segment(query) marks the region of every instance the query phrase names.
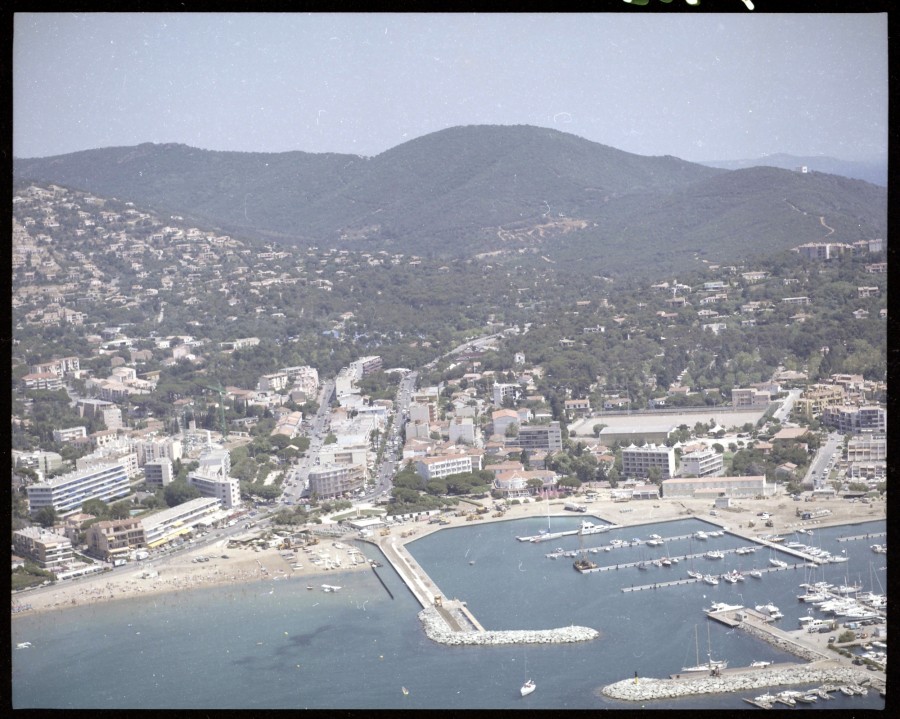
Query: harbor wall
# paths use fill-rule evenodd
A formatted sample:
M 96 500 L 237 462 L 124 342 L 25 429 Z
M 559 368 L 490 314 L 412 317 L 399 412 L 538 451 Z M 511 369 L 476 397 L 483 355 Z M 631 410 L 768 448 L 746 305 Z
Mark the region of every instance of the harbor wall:
M 868 683 L 873 678 L 867 673 L 851 667 L 817 667 L 813 665 L 774 669 L 749 669 L 745 672 L 715 676 L 706 675 L 696 678 L 661 679 L 649 678 L 626 679 L 603 687 L 600 693 L 610 698 L 628 701 L 642 701 L 677 698 L 701 694 L 711 694 L 765 689 L 774 686 L 829 683 L 836 684 L 857 684 Z
M 453 631 L 435 607 L 426 607 L 418 615 L 423 624 L 426 635 L 430 639 L 438 643 L 449 645 L 493 645 L 566 643 L 588 641 L 599 637 L 599 631 L 587 627 L 575 626 L 544 630 L 517 630 Z

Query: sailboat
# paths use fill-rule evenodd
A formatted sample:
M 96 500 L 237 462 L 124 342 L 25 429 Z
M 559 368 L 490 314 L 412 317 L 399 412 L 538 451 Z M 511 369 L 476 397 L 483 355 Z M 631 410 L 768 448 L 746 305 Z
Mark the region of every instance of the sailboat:
M 695 571 L 694 567 L 692 547 L 692 538 L 690 544 L 690 550 L 689 550 L 691 562 L 691 568 L 687 571 L 689 577 L 696 579 L 702 579 L 703 575 L 701 572 Z
M 695 623 L 695 638 L 696 664 L 693 666 L 682 667 L 681 672 L 685 673 L 696 672 L 711 672 L 716 669 L 723 669 L 727 668 L 728 660 L 713 660 L 711 654 L 711 645 L 709 633 L 709 626 L 707 623 L 708 635 L 708 661 L 703 664 L 700 663 L 699 656 L 699 647 L 697 630 L 697 626 Z
M 520 688 L 520 695 L 523 697 L 528 695 L 535 691 L 536 685 L 534 681 L 529 677 L 523 684 Z M 527 663 L 527 650 L 524 656 L 525 675 L 528 676 Z
M 580 548 L 580 558 L 575 560 L 573 566 L 576 571 L 583 573 L 589 570 L 595 569 L 599 566 L 594 562 L 587 558 L 584 548 L 584 544 L 583 533 L 579 532 Z

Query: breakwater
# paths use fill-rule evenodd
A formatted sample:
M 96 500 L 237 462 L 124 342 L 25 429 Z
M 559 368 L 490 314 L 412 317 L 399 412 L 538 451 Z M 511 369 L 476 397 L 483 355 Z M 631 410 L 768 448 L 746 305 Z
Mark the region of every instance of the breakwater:
M 426 607 L 418 615 L 423 624 L 427 637 L 435 642 L 448 645 L 493 645 L 567 643 L 587 641 L 600 637 L 598 631 L 587 627 L 573 626 L 544 630 L 515 630 L 455 631 L 448 624 L 435 607 Z
M 773 669 L 748 669 L 739 673 L 675 679 L 639 678 L 630 678 L 602 687 L 601 693 L 610 698 L 628 701 L 642 701 L 677 698 L 701 694 L 712 694 L 755 690 L 775 686 L 830 683 L 834 684 L 867 683 L 872 679 L 867 673 L 851 667 L 820 667 L 806 665 Z

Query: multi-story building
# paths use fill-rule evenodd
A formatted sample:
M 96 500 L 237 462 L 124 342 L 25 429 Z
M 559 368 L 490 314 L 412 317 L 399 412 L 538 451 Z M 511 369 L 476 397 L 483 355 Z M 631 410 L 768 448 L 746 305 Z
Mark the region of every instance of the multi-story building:
M 276 392 L 283 389 L 287 388 L 289 381 L 289 375 L 283 371 L 273 373 L 265 374 L 260 377 L 257 384 L 258 391 L 272 391 Z
M 449 441 L 454 444 L 459 443 L 471 445 L 475 445 L 475 426 L 471 417 L 455 417 L 450 420 L 449 429 Z
M 218 499 L 210 497 L 202 497 L 187 501 L 174 507 L 141 518 L 141 522 L 144 527 L 146 546 L 152 549 L 173 540 L 182 535 L 192 531 L 193 526 L 199 523 L 209 516 L 216 513 L 220 510 L 221 505 Z
M 63 383 L 58 375 L 50 372 L 44 373 L 30 373 L 21 377 L 21 381 L 22 387 L 26 390 L 42 390 L 55 391 L 63 388 Z
M 147 463 L 160 459 L 167 459 L 172 462 L 183 458 L 183 446 L 181 440 L 175 437 L 163 437 L 131 440 L 131 446 L 137 455 L 139 465 L 143 466 Z
M 80 361 L 78 357 L 66 357 L 30 366 L 31 373 L 52 373 L 61 378 L 68 374 L 80 371 Z
M 332 498 L 356 491 L 364 486 L 365 478 L 365 467 L 360 465 L 338 464 L 320 464 L 309 471 L 309 485 L 310 493 L 320 498 Z
M 60 454 L 54 452 L 42 451 L 24 452 L 17 450 L 13 450 L 13 457 L 16 467 L 24 467 L 33 469 L 45 476 L 63 467 L 64 463 Z
M 172 462 L 167 458 L 161 458 L 146 462 L 143 467 L 145 483 L 150 487 L 164 487 L 171 483 L 174 477 Z
M 89 552 L 106 560 L 124 556 L 133 548 L 146 546 L 146 540 L 144 528 L 140 519 L 131 518 L 98 522 L 88 527 L 86 533 L 86 541 Z
M 847 462 L 865 462 L 882 461 L 886 460 L 887 448 L 886 435 L 874 435 L 870 436 L 858 436 L 850 438 L 847 443 L 846 454 L 845 458 Z
M 240 483 L 238 479 L 233 477 L 217 475 L 208 475 L 199 471 L 188 473 L 187 483 L 197 489 L 203 497 L 213 497 L 219 500 L 223 506 L 230 509 L 240 505 Z
M 662 489 L 663 497 L 668 498 L 687 497 L 691 498 L 744 497 L 771 496 L 775 491 L 775 485 L 765 481 L 765 476 L 740 476 L 738 477 L 680 478 L 667 479 L 662 482 Z
M 382 369 L 383 363 L 381 356 L 366 356 L 358 359 L 352 364 L 357 365 L 361 372 L 360 376 L 366 376 Z
M 659 446 L 652 444 L 639 447 L 632 445 L 622 450 L 623 476 L 628 477 L 649 477 L 650 469 L 656 467 L 660 472 L 660 479 L 669 479 L 675 475 L 675 458 L 674 447 Z
M 516 439 L 511 439 L 506 443 L 510 447 L 517 447 L 531 452 L 554 453 L 562 450 L 562 439 L 559 421 L 552 421 L 548 424 L 528 425 L 520 425 Z
M 734 409 L 745 408 L 754 408 L 767 407 L 771 401 L 771 394 L 767 391 L 763 391 L 753 388 L 733 388 L 731 393 L 732 397 L 732 404 Z
M 833 243 L 814 242 L 801 245 L 792 249 L 806 259 L 817 260 L 829 260 L 840 256 L 847 250 L 852 250 L 852 246 L 844 243 Z
M 53 507 L 58 513 L 67 513 L 79 510 L 83 502 L 89 499 L 99 499 L 107 503 L 126 496 L 130 491 L 128 476 L 125 464 L 119 460 L 75 471 L 27 487 L 30 510 L 34 512 L 44 507 Z
M 136 454 L 128 450 L 125 444 L 115 444 L 106 447 L 102 447 L 89 454 L 76 459 L 76 469 L 83 470 L 98 466 L 102 466 L 112 462 L 120 462 L 125 468 L 127 477 L 132 480 L 141 473 Z
M 57 430 L 53 430 L 53 441 L 57 443 L 64 443 L 87 437 L 86 427 L 80 425 L 73 427 Z
M 417 473 L 428 481 L 432 479 L 445 477 L 452 474 L 467 473 L 472 472 L 472 456 L 461 454 L 417 458 L 415 465 Z
M 74 555 L 71 541 L 66 537 L 39 527 L 32 526 L 13 532 L 13 544 L 15 553 L 32 560 L 43 569 L 51 571 L 73 561 Z
M 707 477 L 721 476 L 724 472 L 724 467 L 723 456 L 710 448 L 702 451 L 693 452 L 683 455 L 681 459 L 681 472 L 682 476 Z
M 866 432 L 881 434 L 886 433 L 886 412 L 885 408 L 874 406 L 853 407 L 849 406 L 836 406 L 825 408 L 822 413 L 821 420 L 824 425 L 834 429 L 843 434 Z
M 509 427 L 514 424 L 519 424 L 520 420 L 516 411 L 512 409 L 502 409 L 492 412 L 493 434 L 504 435 Z
M 846 402 L 846 394 L 844 388 L 839 385 L 816 384 L 811 386 L 804 391 L 802 396 L 795 402 L 793 412 L 807 419 L 812 419 L 819 416 L 827 407 L 840 406 Z
M 422 403 L 417 402 L 409 404 L 408 413 L 408 418 L 410 422 L 420 421 L 426 423 L 432 423 L 436 421 L 437 417 L 437 411 L 434 403 L 430 402 Z
M 521 393 L 522 389 L 520 385 L 518 384 L 503 383 L 495 382 L 493 386 L 493 401 L 494 405 L 499 407 L 503 404 L 503 400 L 508 397 L 515 401 Z

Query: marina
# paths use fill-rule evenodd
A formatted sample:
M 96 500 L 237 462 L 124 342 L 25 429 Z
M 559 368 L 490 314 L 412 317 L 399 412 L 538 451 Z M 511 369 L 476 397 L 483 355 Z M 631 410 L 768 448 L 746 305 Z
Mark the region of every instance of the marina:
M 374 625 L 357 623 L 390 613 L 401 636 L 398 654 L 387 634 L 377 633 L 376 653 L 391 658 L 394 693 L 400 665 L 409 701 L 424 702 L 421 706 L 508 706 L 502 698 L 492 703 L 490 688 L 477 689 L 463 704 L 453 704 L 458 682 L 445 688 L 422 674 L 426 656 L 452 663 L 458 677 L 500 676 L 518 700 L 523 679 L 532 678 L 540 690 L 528 697 L 530 705 L 615 708 L 618 702 L 633 703 L 601 693 L 601 687 L 617 682 L 615 667 L 638 670 L 641 687 L 653 676 L 668 677 L 695 662 L 694 628 L 698 615 L 712 633 L 713 658 L 730 662 L 722 672 L 730 679 L 804 662 L 828 661 L 851 667 L 850 658 L 863 656 L 862 643 L 871 645 L 870 656 L 877 660 L 879 635 L 860 640 L 847 659 L 827 649 L 826 635 L 795 629 L 798 612 L 820 611 L 796 599 L 800 584 L 825 576 L 836 586 L 860 584 L 876 593 L 879 587 L 858 577 L 875 557 L 866 541 L 853 548 L 849 564 L 808 566 L 800 562 L 786 571 L 768 566 L 761 546 L 729 533 L 709 538 L 702 549 L 714 547 L 726 553 L 726 560 L 708 561 L 687 550 L 692 533 L 706 522 L 693 518 L 648 522 L 643 532 L 635 525 L 612 530 L 609 538 L 626 543 L 613 551 L 626 565 L 638 562 L 643 551 L 647 571 L 623 570 L 607 560 L 602 571 L 581 577 L 571 569 L 581 542 L 587 549 L 589 538 L 578 536 L 579 517 L 554 518 L 560 529 L 576 531 L 556 543 L 573 558 L 548 563 L 545 551 L 515 538 L 534 534 L 541 522 L 537 516 L 517 523 L 505 521 L 449 528 L 428 533 L 424 523 L 405 527 L 402 532 L 359 543 L 345 535 L 343 542 L 361 546 L 378 581 L 368 573 L 331 575 L 330 582 L 343 588 L 336 593 L 305 592 L 291 600 L 291 577 L 280 583 L 275 595 L 252 593 L 255 602 L 288 602 L 289 625 L 279 624 L 277 635 L 297 632 L 299 624 L 324 611 L 320 621 L 341 623 L 352 636 L 368 636 Z M 704 685 L 707 676 L 693 676 L 684 695 L 694 708 L 749 707 L 745 699 L 758 696 L 767 689 L 714 691 L 722 685 Z M 684 575 L 691 561 L 707 570 L 746 572 L 759 559 L 761 579 L 709 587 Z M 704 613 L 716 601 L 754 613 L 753 605 L 778 604 L 787 616 L 774 628 L 757 616 L 739 625 L 726 608 L 718 620 Z M 650 663 L 641 658 L 647 648 L 631 640 L 662 615 L 672 628 L 671 640 L 658 646 L 660 653 Z M 694 557 L 668 567 L 653 564 L 653 545 L 633 542 L 637 535 L 654 540 L 653 534 L 667 538 L 668 547 L 656 546 L 658 556 Z M 870 691 L 869 696 L 837 694 L 828 706 L 877 706 L 879 691 Z M 354 706 L 394 706 L 389 698 L 356 697 L 351 691 L 345 700 Z M 652 593 L 648 601 L 626 591 L 636 576 Z M 521 672 L 521 654 L 511 654 L 519 644 L 529 645 L 528 673 Z M 589 697 L 571 689 L 572 680 L 593 684 L 596 692 Z M 272 638 L 257 634 L 250 643 L 259 651 L 272 645 Z M 818 533 L 823 545 L 831 549 L 840 530 Z M 498 584 L 517 599 L 514 604 L 496 601 Z M 29 634 L 19 637 L 41 648 L 40 635 L 29 625 Z M 304 706 L 327 706 L 333 697 L 305 700 Z M 641 700 L 649 706 L 666 707 L 666 696 Z M 592 667 L 571 675 L 571 656 L 583 656 L 576 666 Z M 671 579 L 672 583 L 653 592 L 651 578 Z M 806 641 L 816 650 L 807 658 L 799 653 Z M 352 671 L 369 672 L 370 668 L 351 659 Z M 753 544 L 757 557 L 735 551 Z M 879 671 L 865 671 L 872 681 L 884 675 Z M 20 657 L 41 656 L 30 650 L 15 653 Z M 306 675 L 312 665 L 297 655 Z M 385 569 L 375 572 L 372 562 L 381 562 Z M 289 706 L 274 698 L 272 706 Z M 401 617 L 413 618 L 414 629 Z M 680 656 L 690 644 L 690 657 Z M 328 676 L 317 678 L 328 687 Z

